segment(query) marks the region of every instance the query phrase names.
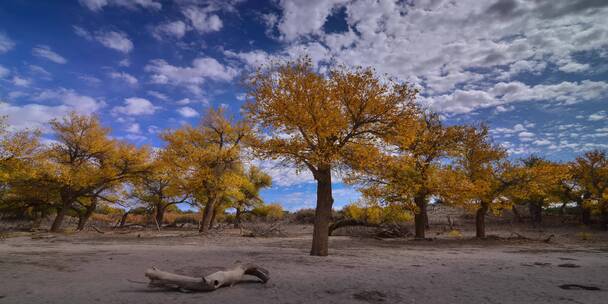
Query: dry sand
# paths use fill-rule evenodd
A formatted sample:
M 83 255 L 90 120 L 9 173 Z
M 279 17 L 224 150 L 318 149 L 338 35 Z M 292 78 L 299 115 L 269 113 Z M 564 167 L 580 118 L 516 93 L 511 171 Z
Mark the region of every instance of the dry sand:
M 551 243 L 517 240 L 455 240 L 445 235 L 433 241 L 363 239 L 340 236 L 331 238 L 329 257 L 312 257 L 307 254 L 310 241 L 310 227 L 295 226 L 287 238 L 243 238 L 230 229 L 204 238 L 190 232 L 179 231 L 115 233 L 98 234 L 91 232 L 34 239 L 29 235 L 15 236 L 0 241 L 0 303 L 234 303 L 519 303 L 608 303 L 608 245 L 605 234 L 594 232 L 592 241 L 576 240 L 576 231 L 557 232 Z M 156 266 L 164 270 L 196 276 L 201 276 L 231 264 L 236 260 L 259 263 L 270 271 L 271 279 L 266 285 L 250 282 L 220 289 L 210 293 L 183 293 L 149 288 L 145 285 L 129 281 L 147 281 L 143 274 L 146 268 Z M 575 289 L 565 290 L 558 287 L 565 284 L 578 284 L 602 289 L 597 291 Z

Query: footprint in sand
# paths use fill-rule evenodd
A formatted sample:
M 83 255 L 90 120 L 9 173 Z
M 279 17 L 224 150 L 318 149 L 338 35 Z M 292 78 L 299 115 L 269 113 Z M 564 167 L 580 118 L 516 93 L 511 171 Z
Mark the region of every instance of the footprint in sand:
M 353 294 L 353 298 L 360 301 L 364 301 L 370 303 L 382 303 L 386 301 L 387 295 L 379 291 L 373 290 L 369 291 L 363 291 L 356 293 Z
M 570 263 L 565 263 L 563 264 L 559 264 L 558 267 L 571 268 L 578 268 L 582 266 L 576 264 Z
M 594 286 L 588 286 L 576 284 L 562 284 L 564 285 L 559 285 L 559 288 L 566 290 L 582 290 L 597 291 L 602 290 L 598 287 Z

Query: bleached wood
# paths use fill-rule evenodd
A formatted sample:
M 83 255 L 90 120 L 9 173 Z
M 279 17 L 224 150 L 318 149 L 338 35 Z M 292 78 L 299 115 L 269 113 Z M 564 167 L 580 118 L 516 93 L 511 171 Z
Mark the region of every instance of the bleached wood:
M 223 271 L 216 272 L 201 278 L 186 276 L 163 271 L 154 267 L 146 271 L 145 276 L 150 279 L 149 286 L 176 289 L 183 291 L 212 291 L 223 286 L 231 286 L 243 280 L 244 275 L 249 275 L 254 276 L 260 279 L 262 283 L 266 283 L 270 279 L 268 271 L 265 269 L 253 264 L 246 264 L 236 263 L 234 267 Z

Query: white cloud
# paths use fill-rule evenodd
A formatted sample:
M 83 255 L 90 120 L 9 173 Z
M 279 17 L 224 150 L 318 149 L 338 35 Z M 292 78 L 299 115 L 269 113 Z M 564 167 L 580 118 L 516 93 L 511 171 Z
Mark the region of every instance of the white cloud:
M 539 146 L 544 146 L 551 145 L 552 143 L 552 142 L 546 139 L 538 139 L 540 140 L 536 140 L 532 143 Z
M 126 132 L 134 134 L 138 134 L 141 133 L 140 125 L 137 123 L 131 123 L 125 130 Z
M 526 131 L 525 131 L 518 133 L 519 140 L 524 142 L 528 141 L 532 141 L 534 139 L 535 135 L 534 133 Z
M 149 127 L 148 125 L 147 131 L 148 133 L 153 134 L 158 134 L 163 130 L 159 127 L 154 125 L 150 125 Z
M 598 81 L 584 80 L 580 82 L 571 82 L 565 81 L 555 84 L 541 84 L 533 86 L 529 86 L 519 81 L 497 83 L 485 90 L 456 90 L 452 93 L 443 95 L 433 96 L 429 98 L 422 97 L 421 100 L 435 109 L 442 112 L 461 113 L 467 113 L 477 109 L 509 104 L 514 102 L 533 101 L 551 101 L 566 104 L 573 104 L 585 101 L 592 100 L 608 95 L 608 82 Z
M 192 100 L 189 98 L 185 98 L 178 100 L 176 103 L 179 105 L 186 105 L 192 103 Z
M 501 113 L 510 111 L 514 110 L 514 107 L 512 106 L 506 106 L 498 105 L 500 106 L 496 106 L 495 110 L 497 113 Z
M 9 100 L 11 100 L 16 99 L 21 97 L 28 96 L 28 94 L 24 92 L 20 91 L 12 91 L 8 93 Z
M 599 112 L 589 115 L 588 120 L 591 121 L 597 121 L 606 119 L 608 116 L 606 113 L 606 111 L 599 111 Z
M 32 54 L 37 57 L 44 58 L 58 64 L 64 64 L 68 62 L 65 58 L 53 51 L 52 51 L 50 47 L 45 45 L 38 45 L 32 49 Z
M 101 32 L 96 38 L 101 44 L 107 47 L 118 51 L 124 53 L 129 53 L 133 48 L 133 44 L 126 34 L 124 32 L 110 31 L 105 32 Z
M 294 211 L 301 209 L 308 208 L 315 208 L 316 204 L 316 200 L 314 191 L 291 191 L 290 193 L 281 195 L 277 198 L 277 202 L 281 204 L 285 210 Z
M 118 65 L 122 67 L 126 67 L 130 66 L 130 60 L 127 58 L 123 59 L 118 62 Z
M 138 83 L 138 79 L 133 76 L 127 73 L 123 72 L 111 72 L 110 71 L 109 76 L 114 79 L 118 79 L 126 82 L 130 85 L 137 85 Z
M 154 28 L 153 35 L 156 39 L 161 40 L 165 37 L 172 37 L 180 39 L 185 35 L 188 29 L 187 25 L 183 22 L 178 20 L 173 22 L 168 22 L 161 24 Z
M 0 66 L 0 78 L 3 78 L 9 75 L 10 73 L 10 71 L 6 68 L 1 65 Z
M 101 82 L 102 81 L 98 78 L 90 75 L 79 75 L 78 78 L 79 79 L 87 83 L 87 84 L 95 86 L 100 84 Z
M 59 101 L 73 109 L 78 112 L 85 114 L 90 114 L 97 111 L 105 105 L 105 103 L 96 100 L 92 97 L 78 94 L 73 90 L 60 88 L 55 90 L 44 90 L 33 99 L 36 100 L 50 100 Z
M 333 9 L 346 2 L 346 0 L 281 0 L 279 3 L 283 11 L 283 16 L 278 24 L 278 28 L 284 38 L 288 40 L 293 40 L 303 35 L 312 34 L 319 34 L 322 27 L 325 23 L 327 18 Z
M 120 52 L 125 54 L 130 52 L 134 47 L 132 42 L 126 33 L 119 31 L 106 31 L 102 30 L 92 33 L 81 27 L 77 26 L 73 26 L 75 34 L 88 40 L 95 40 L 97 41 L 106 47 Z
M 166 84 L 186 87 L 196 94 L 202 94 L 200 86 L 208 80 L 225 81 L 232 80 L 237 74 L 237 70 L 231 67 L 223 65 L 213 58 L 207 57 L 204 57 L 193 60 L 192 66 L 184 67 L 174 66 L 161 59 L 152 60 L 145 68 L 146 71 L 151 73 L 151 79 L 153 83 L 162 84 Z
M 205 97 L 204 96 L 200 96 L 195 100 L 188 98 L 184 98 L 177 101 L 176 104 L 181 105 L 187 105 L 197 103 L 204 105 L 208 105 L 209 104 L 209 100 Z
M 182 116 L 186 118 L 190 118 L 199 116 L 201 114 L 194 109 L 190 107 L 186 106 L 178 109 L 177 112 Z
M 267 63 L 274 59 L 278 59 L 278 57 L 274 55 L 271 55 L 266 52 L 261 50 L 257 50 L 249 52 L 235 52 L 227 50 L 228 51 L 224 51 L 224 55 L 230 58 L 235 58 L 240 60 L 247 64 L 251 68 L 255 68 Z
M 123 106 L 117 106 L 112 109 L 113 113 L 118 114 L 122 114 L 131 116 L 138 115 L 151 115 L 155 113 L 158 108 L 152 104 L 149 100 L 142 98 L 134 97 L 126 98 Z
M 20 105 L 14 105 L 6 103 L 0 103 L 0 115 L 6 115 L 11 129 L 15 130 L 19 130 L 27 128 L 40 129 L 44 131 L 49 131 L 47 124 L 51 119 L 62 117 L 68 114 L 69 112 L 74 111 L 84 114 L 90 114 L 97 111 L 106 104 L 89 96 L 79 94 L 73 90 L 61 88 L 54 90 L 44 90 L 31 99 L 35 101 L 44 101 L 46 104 L 35 103 Z M 49 105 L 49 102 L 53 104 L 55 105 Z
M 496 128 L 491 130 L 492 133 L 507 134 L 517 133 L 518 132 L 525 131 L 526 129 L 523 124 L 517 124 L 510 128 Z
M 1 54 L 5 53 L 14 48 L 15 44 L 5 33 L 1 32 L 0 33 L 0 54 Z
M 64 116 L 69 112 L 69 108 L 63 105 L 57 106 L 50 106 L 38 104 L 14 105 L 2 102 L 0 102 L 0 115 L 9 117 L 8 118 L 9 129 L 16 130 L 20 130 L 28 128 L 35 129 L 47 129 L 46 123 L 55 118 Z
M 147 94 L 161 100 L 166 101 L 168 100 L 168 96 L 160 92 L 151 90 L 146 92 L 148 93 Z
M 161 10 L 162 6 L 161 2 L 156 0 L 79 0 L 80 4 L 85 7 L 92 11 L 99 11 L 103 9 L 107 6 L 115 6 L 122 7 L 130 9 L 136 9 L 140 7 L 142 8 L 154 10 Z
M 190 6 L 184 9 L 183 9 L 182 13 L 186 16 L 190 23 L 199 33 L 203 33 L 219 31 L 222 27 L 223 23 L 219 16 L 211 13 L 216 8 L 210 7 L 205 8 L 193 6 Z
M 15 75 L 14 77 L 13 75 L 12 83 L 16 86 L 26 87 L 30 85 L 32 80 L 24 78 Z
M 49 72 L 45 69 L 39 66 L 35 65 L 28 65 L 28 67 L 30 71 L 30 73 L 34 75 L 39 76 L 45 79 L 51 79 L 52 77 L 51 73 Z M 1 70 L 0 72 L 0 78 L 1 76 Z
M 450 1 L 437 0 L 431 1 L 357 0 L 350 1 L 282 0 L 278 2 L 283 12 L 279 22 L 263 22 L 279 32 L 286 43 L 282 51 L 272 54 L 292 57 L 305 48 L 314 55 L 315 62 L 327 62 L 331 59 L 349 66 L 372 66 L 378 71 L 422 86 L 424 96 L 432 98 L 439 97 L 450 104 L 447 110 L 462 113 L 478 108 L 498 105 L 517 100 L 485 95 L 497 80 L 508 81 L 524 73 L 540 74 L 552 64 L 567 72 L 583 72 L 589 69 L 589 63 L 575 61 L 576 54 L 584 52 L 599 52 L 601 57 L 608 44 L 608 5 L 590 1 L 575 1 L 554 3 L 546 1 L 487 1 L 482 3 L 474 0 Z M 605 92 L 604 81 L 580 81 L 538 85 L 523 84 L 534 101 L 549 98 L 565 103 L 591 100 L 598 90 Z M 340 9 L 345 9 L 347 30 L 339 33 L 326 33 L 324 27 L 327 18 Z M 243 54 L 238 54 L 242 62 L 253 62 Z M 323 41 L 324 45 L 311 43 L 311 38 Z M 584 87 L 593 87 L 590 94 L 584 93 Z M 254 50 L 247 54 L 264 54 Z M 568 94 L 560 97 L 562 90 L 566 90 Z M 469 97 L 476 100 L 465 102 Z
M 564 61 L 559 63 L 563 63 L 559 68 L 559 70 L 569 73 L 575 73 L 582 72 L 588 70 L 591 66 L 588 64 L 583 64 L 573 61 Z
M 303 170 L 302 172 L 298 172 L 294 167 L 286 165 L 278 161 L 270 160 L 256 160 L 258 159 L 252 161 L 253 164 L 261 169 L 272 177 L 273 185 L 280 186 L 292 186 L 297 184 L 308 183 L 313 183 L 314 179 L 312 175 L 309 170 Z

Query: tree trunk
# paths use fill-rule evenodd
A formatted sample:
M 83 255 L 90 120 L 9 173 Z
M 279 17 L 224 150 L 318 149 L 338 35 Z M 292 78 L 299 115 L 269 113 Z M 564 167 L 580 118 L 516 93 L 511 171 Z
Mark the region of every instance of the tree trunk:
M 156 207 L 156 211 L 155 218 L 159 228 L 162 227 L 163 221 L 164 220 L 165 208 L 166 207 L 161 204 L 158 204 Z
M 581 207 L 581 223 L 588 226 L 592 224 L 591 219 L 591 208 Z
M 67 190 L 62 190 L 60 195 L 61 199 L 61 206 L 57 209 L 57 213 L 50 230 L 52 232 L 58 232 L 60 229 L 66 215 L 69 209 L 72 207 L 73 201 L 72 197 Z
M 234 222 L 234 228 L 240 228 L 241 220 L 241 209 L 238 207 L 234 209 L 236 209 L 236 210 Z
M 83 214 L 79 214 L 79 219 L 77 229 L 79 231 L 83 230 L 90 217 L 93 213 L 97 206 L 97 201 L 98 200 L 94 199 L 91 203 L 91 205 L 87 206 L 85 211 Z
M 58 208 L 56 216 L 52 224 L 50 231 L 53 232 L 58 232 L 60 229 L 68 209 L 65 205 L 59 208 Z
M 211 220 L 214 210 L 213 210 L 215 206 L 215 199 L 209 199 L 208 202 L 203 211 L 203 216 L 200 227 L 199 228 L 199 233 L 205 234 L 208 233 Z
M 565 212 L 566 206 L 568 202 L 564 202 L 560 207 L 559 214 L 561 217 L 565 216 Z
M 531 218 L 531 220 L 534 225 L 539 224 L 541 224 L 542 220 L 542 202 L 529 202 L 529 210 Z
M 522 221 L 522 218 L 517 209 L 515 205 L 512 206 L 512 210 L 514 217 L 515 221 L 519 223 L 523 222 Z
M 607 207 L 604 203 L 604 207 L 603 205 L 602 208 L 600 216 L 601 216 L 600 223 L 600 229 L 604 230 L 608 230 L 608 205 Z
M 31 231 L 37 230 L 40 228 L 42 220 L 46 217 L 46 212 L 43 210 L 39 210 L 41 211 L 35 211 L 35 217 L 33 221 Z
M 78 216 L 78 220 L 77 227 L 76 231 L 81 231 L 83 230 L 86 223 L 85 217 L 84 213 L 79 213 Z
M 312 248 L 310 254 L 313 256 L 328 256 L 329 229 L 329 224 L 331 220 L 332 207 L 333 203 L 331 175 L 331 168 L 323 168 L 318 170 L 314 175 L 317 182 L 317 203 L 315 213 Z
M 488 204 L 484 202 L 481 202 L 481 204 L 476 213 L 476 237 L 479 238 L 486 238 L 485 227 L 485 216 L 487 212 L 488 208 Z
M 126 221 L 130 212 L 129 211 L 125 211 L 125 212 L 122 216 L 120 220 L 119 226 L 117 227 L 121 228 L 125 226 L 124 225 L 126 224 Z
M 220 209 L 217 208 L 213 208 L 213 212 L 211 217 L 209 225 L 209 229 L 213 229 L 213 225 L 214 225 L 218 210 Z
M 425 203 L 424 213 L 423 214 L 424 218 L 425 230 L 429 230 L 430 228 L 429 220 L 428 215 L 428 207 Z
M 427 222 L 427 210 L 426 197 L 424 194 L 420 194 L 414 197 L 414 201 L 418 209 L 414 216 L 415 224 L 415 239 L 425 239 L 425 230 Z

